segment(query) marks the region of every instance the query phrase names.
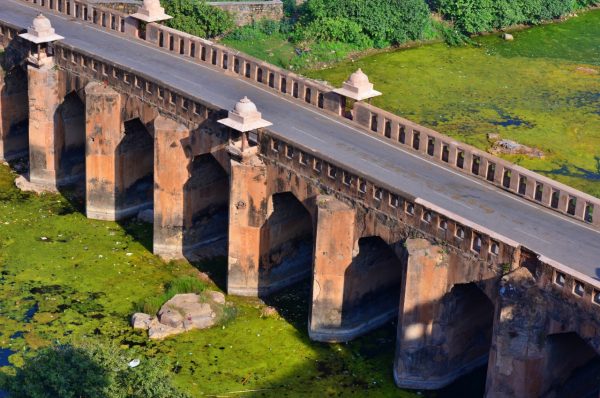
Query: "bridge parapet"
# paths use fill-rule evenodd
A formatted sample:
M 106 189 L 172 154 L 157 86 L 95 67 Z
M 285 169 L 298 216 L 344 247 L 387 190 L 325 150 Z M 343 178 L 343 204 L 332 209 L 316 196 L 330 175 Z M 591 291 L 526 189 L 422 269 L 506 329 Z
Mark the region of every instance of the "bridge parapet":
M 578 190 L 468 145 L 396 115 L 365 103 L 356 103 L 354 109 L 356 122 L 376 134 L 406 149 L 420 153 L 424 157 L 429 158 L 463 173 L 476 177 L 523 198 L 600 228 L 600 200 Z
M 458 142 L 447 136 L 371 105 L 357 101 L 353 106 L 353 118 L 360 127 L 384 137 L 405 148 L 416 152 L 463 173 L 474 176 L 523 198 L 591 225 L 600 229 L 600 199 L 548 178 L 465 144 Z M 90 22 L 98 26 L 144 40 L 167 51 L 211 66 L 224 72 L 244 78 L 265 86 L 281 94 L 334 115 L 341 116 L 345 107 L 344 98 L 333 92 L 334 87 L 301 76 L 221 45 L 156 23 L 147 23 L 144 33 L 140 33 L 137 21 L 118 11 L 90 4 L 83 0 L 20 0 Z
M 129 22 L 133 22 L 133 19 L 128 15 L 113 9 L 89 3 L 84 0 L 22 0 L 22 1 L 40 6 L 50 10 L 82 20 L 87 21 L 104 28 L 114 31 L 124 33 Z

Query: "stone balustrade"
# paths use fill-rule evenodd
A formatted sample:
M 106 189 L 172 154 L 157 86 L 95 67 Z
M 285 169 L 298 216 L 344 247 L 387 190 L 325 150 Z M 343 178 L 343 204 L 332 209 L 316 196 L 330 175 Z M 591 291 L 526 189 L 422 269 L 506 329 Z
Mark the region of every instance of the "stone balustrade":
M 356 103 L 354 110 L 354 120 L 363 127 L 378 135 L 386 138 L 402 147 L 419 153 L 424 157 L 429 158 L 468 175 L 474 176 L 528 200 L 600 228 L 600 200 L 592 196 L 473 147 L 391 113 L 365 103 Z

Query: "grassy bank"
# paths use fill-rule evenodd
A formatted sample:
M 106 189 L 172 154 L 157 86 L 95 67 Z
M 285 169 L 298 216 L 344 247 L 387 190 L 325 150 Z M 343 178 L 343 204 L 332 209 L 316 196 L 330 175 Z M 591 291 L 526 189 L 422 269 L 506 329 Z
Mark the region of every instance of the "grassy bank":
M 600 60 L 600 10 L 594 10 L 562 23 L 541 26 L 513 33 L 516 39 L 512 42 L 504 41 L 495 35 L 476 38 L 477 46 L 455 47 L 437 44 L 379 54 L 341 63 L 332 68 L 305 72 L 309 76 L 339 85 L 358 67 L 362 68 L 384 95 L 374 100 L 374 104 L 483 149 L 490 148 L 487 133 L 498 133 L 503 138 L 515 140 L 523 144 L 541 149 L 547 155 L 542 159 L 533 159 L 522 156 L 504 156 L 510 160 L 600 197 Z
M 148 342 L 144 332 L 134 332 L 129 326 L 129 318 L 138 302 L 162 295 L 170 281 L 182 276 L 195 275 L 199 269 L 210 272 L 218 284 L 209 288 L 223 288 L 226 264 L 223 259 L 197 264 L 182 262 L 162 262 L 150 253 L 151 225 L 134 222 L 115 223 L 87 220 L 70 201 L 59 195 L 36 196 L 20 193 L 13 185 L 14 176 L 6 166 L 0 166 L 0 355 L 0 372 L 10 374 L 15 370 L 4 361 L 7 355 L 9 364 L 21 366 L 32 350 L 52 344 L 65 343 L 86 337 L 116 341 L 130 358 L 156 357 L 166 359 L 175 384 L 193 396 L 300 396 L 414 396 L 395 389 L 391 375 L 396 327 L 390 325 L 351 344 L 331 345 L 310 343 L 306 333 L 309 285 L 303 284 L 270 299 L 269 304 L 278 309 L 282 316 L 261 318 L 263 304 L 255 299 L 228 297 L 237 307 L 237 315 L 225 325 L 202 331 L 194 331 L 159 342 Z M 234 391 L 250 391 L 243 394 L 227 394 Z

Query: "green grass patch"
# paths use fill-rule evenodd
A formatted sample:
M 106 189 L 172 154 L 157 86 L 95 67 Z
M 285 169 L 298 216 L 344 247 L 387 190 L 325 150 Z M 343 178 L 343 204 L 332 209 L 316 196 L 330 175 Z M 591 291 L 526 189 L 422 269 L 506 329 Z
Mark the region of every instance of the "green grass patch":
M 417 397 L 412 393 L 399 390 L 394 385 L 392 371 L 396 329 L 393 323 L 350 344 L 322 344 L 311 342 L 307 334 L 310 282 L 290 288 L 270 298 L 268 304 L 277 308 L 282 317 L 261 318 L 263 303 L 257 299 L 228 296 L 231 307 L 224 307 L 220 325 L 209 329 L 192 331 L 159 342 L 148 340 L 146 331 L 133 331 L 129 323 L 136 304 L 152 297 L 160 297 L 165 293 L 204 289 L 191 280 L 200 271 L 210 273 L 221 287 L 227 272 L 226 258 L 192 264 L 183 261 L 163 262 L 148 251 L 147 244 L 153 228 L 148 224 L 129 221 L 118 223 L 89 220 L 78 210 L 80 203 L 59 195 L 37 195 L 20 194 L 13 184 L 14 175 L 6 166 L 0 167 L 0 277 L 0 349 L 11 350 L 10 363 L 20 367 L 41 347 L 74 343 L 83 339 L 116 344 L 125 358 L 152 358 L 166 364 L 166 370 L 175 385 L 192 396 L 313 397 L 341 396 L 348 397 Z M 14 367 L 0 367 L 0 373 L 14 374 Z M 243 395 L 229 392 L 254 390 Z M 206 289 L 218 289 L 216 285 L 208 284 Z
M 476 45 L 458 47 L 436 44 L 368 56 L 354 61 L 344 61 L 331 68 L 304 72 L 311 77 L 328 81 L 338 87 L 357 68 L 362 68 L 383 95 L 374 99 L 373 104 L 482 149 L 489 149 L 488 133 L 500 134 L 501 138 L 511 139 L 523 144 L 541 149 L 546 155 L 542 160 L 521 156 L 504 156 L 509 160 L 596 196 L 600 197 L 600 87 L 600 9 L 584 13 L 563 23 L 541 26 L 512 33 L 516 39 L 509 43 L 494 35 L 475 38 Z
M 182 276 L 168 282 L 164 293 L 160 294 L 160 295 L 147 298 L 135 304 L 134 308 L 136 312 L 141 312 L 153 315 L 157 313 L 163 304 L 178 294 L 191 293 L 201 294 L 206 288 L 206 284 L 191 276 Z

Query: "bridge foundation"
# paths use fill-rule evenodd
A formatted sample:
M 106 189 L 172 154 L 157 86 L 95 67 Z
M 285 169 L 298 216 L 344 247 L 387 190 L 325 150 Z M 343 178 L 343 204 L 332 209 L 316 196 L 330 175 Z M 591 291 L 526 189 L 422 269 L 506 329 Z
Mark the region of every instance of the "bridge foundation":
M 11 70 L 4 71 L 0 69 L 0 161 L 9 161 L 27 155 L 28 151 L 28 96 L 27 77 L 21 68 L 16 67 Z
M 494 307 L 490 299 L 473 283 L 466 283 L 459 267 L 452 265 L 468 266 L 450 254 L 446 253 L 442 248 L 423 239 L 409 239 L 406 243 L 408 258 L 406 268 L 406 275 L 402 283 L 394 375 L 396 383 L 399 387 L 415 389 L 439 389 L 487 362 L 491 337 Z

